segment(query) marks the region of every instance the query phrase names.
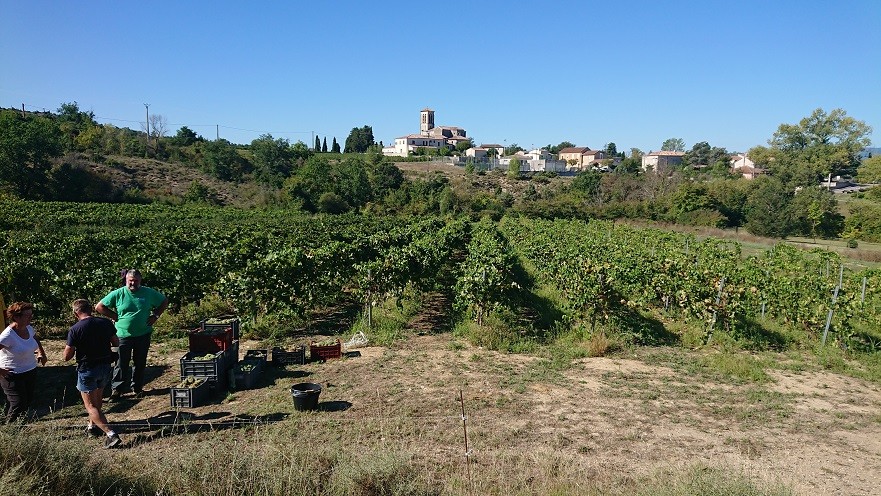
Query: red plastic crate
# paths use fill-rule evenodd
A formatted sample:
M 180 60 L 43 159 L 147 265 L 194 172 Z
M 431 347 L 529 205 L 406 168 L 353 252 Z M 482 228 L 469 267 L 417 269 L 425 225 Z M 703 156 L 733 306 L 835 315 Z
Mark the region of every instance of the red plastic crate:
M 317 345 L 311 342 L 309 347 L 310 353 L 310 359 L 314 361 L 317 360 L 324 360 L 336 358 L 340 358 L 342 356 L 341 347 L 341 342 L 337 339 L 336 345 L 322 346 Z
M 208 331 L 194 330 L 189 333 L 189 351 L 200 353 L 215 353 L 219 351 L 226 351 L 232 348 L 233 344 L 233 331 L 231 327 L 221 331 L 215 330 Z

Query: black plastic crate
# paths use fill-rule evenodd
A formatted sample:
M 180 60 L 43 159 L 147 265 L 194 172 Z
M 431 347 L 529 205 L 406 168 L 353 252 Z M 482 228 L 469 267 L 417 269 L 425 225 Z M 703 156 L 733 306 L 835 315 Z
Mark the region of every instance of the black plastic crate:
M 207 402 L 210 387 L 207 380 L 199 378 L 200 383 L 194 387 L 174 387 L 170 388 L 171 408 L 192 408 L 197 407 Z
M 226 354 L 223 350 L 213 353 L 187 352 L 180 360 L 181 379 L 189 376 L 196 377 L 215 377 L 222 374 L 226 371 Z M 198 360 L 194 357 L 201 357 L 213 354 L 213 358 L 209 360 Z
M 269 358 L 269 349 L 252 349 L 246 351 L 243 360 L 256 360 L 261 361 L 264 366 Z
M 233 340 L 238 340 L 240 333 L 240 321 L 235 315 L 222 315 L 207 319 L 203 319 L 200 323 L 201 330 L 206 332 L 215 331 L 224 331 L 228 328 L 232 328 Z M 209 323 L 208 320 L 215 320 L 222 321 L 217 323 Z
M 272 348 L 272 360 L 275 365 L 302 365 L 306 363 L 305 358 L 306 358 L 305 347 L 301 345 L 291 352 L 277 347 Z
M 257 360 L 249 360 L 245 359 L 238 363 L 233 369 L 233 377 L 234 383 L 233 388 L 237 390 L 250 389 L 254 388 L 262 372 L 263 365 L 261 361 Z

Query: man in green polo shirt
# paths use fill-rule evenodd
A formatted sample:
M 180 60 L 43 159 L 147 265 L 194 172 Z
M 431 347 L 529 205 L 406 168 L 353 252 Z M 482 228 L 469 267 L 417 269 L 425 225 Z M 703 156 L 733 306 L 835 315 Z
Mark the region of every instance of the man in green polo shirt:
M 113 290 L 96 305 L 95 310 L 115 321 L 116 332 L 119 339 L 119 358 L 113 370 L 111 399 L 115 399 L 130 389 L 138 396 L 143 396 L 144 375 L 151 334 L 153 330 L 152 326 L 168 306 L 169 301 L 163 294 L 151 288 L 141 285 L 142 276 L 138 270 L 133 269 L 126 272 L 126 286 Z M 133 362 L 133 373 L 130 367 L 129 362 Z

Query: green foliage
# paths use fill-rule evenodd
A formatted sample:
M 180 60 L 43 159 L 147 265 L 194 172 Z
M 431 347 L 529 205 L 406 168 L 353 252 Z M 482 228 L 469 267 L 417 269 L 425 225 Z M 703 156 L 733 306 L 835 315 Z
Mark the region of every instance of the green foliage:
M 290 199 L 301 201 L 305 209 L 315 212 L 320 211 L 331 213 L 338 213 L 363 206 L 374 196 L 363 159 L 359 158 L 347 158 L 338 162 L 330 162 L 327 158 L 315 156 L 307 160 L 295 175 L 285 181 L 284 190 Z
M 848 116 L 844 110 L 836 109 L 828 113 L 818 108 L 808 117 L 804 118 L 797 124 L 781 124 L 769 142 L 771 149 L 757 147 L 755 155 L 751 150 L 750 155 L 757 164 L 767 167 L 770 173 L 786 183 L 795 186 L 814 186 L 829 174 L 852 174 L 859 164 L 858 154 L 862 149 L 870 144 L 871 127 L 862 122 Z
M 217 192 L 205 185 L 196 181 L 190 183 L 187 191 L 184 196 L 184 201 L 190 203 L 203 203 L 211 205 L 218 205 L 221 203 L 218 196 Z
M 791 212 L 789 205 L 794 193 L 790 192 L 784 183 L 775 177 L 760 177 L 753 180 L 753 188 L 748 195 L 744 209 L 746 218 L 746 227 L 751 233 L 759 236 L 778 237 L 784 237 L 790 233 L 790 221 L 789 216 Z
M 251 168 L 251 164 L 244 159 L 238 152 L 236 146 L 224 139 L 202 142 L 200 147 L 202 159 L 202 166 L 204 171 L 219 179 L 230 181 L 240 181 L 246 173 L 250 172 Z
M 189 146 L 199 141 L 204 141 L 204 139 L 186 126 L 182 126 L 177 132 L 175 136 L 171 139 L 171 143 L 179 147 Z
M 700 165 L 715 167 L 719 166 L 724 170 L 728 169 L 730 160 L 728 151 L 724 148 L 712 147 L 706 142 L 700 142 L 693 145 L 692 150 L 686 152 L 683 158 L 683 164 L 694 167 Z
M 572 190 L 585 197 L 591 200 L 595 200 L 599 192 L 602 176 L 598 171 L 580 171 L 573 180 L 571 186 Z
M 514 158 L 510 160 L 508 168 L 507 174 L 509 178 L 519 178 L 520 174 L 521 162 L 518 158 Z
M 685 143 L 683 139 L 679 138 L 669 138 L 662 143 L 661 150 L 664 151 L 677 151 L 681 152 L 685 150 Z
M 52 159 L 61 155 L 62 145 L 58 129 L 53 121 L 44 117 L 22 117 L 16 112 L 3 109 L 0 113 L 0 187 L 12 192 L 22 198 L 45 198 L 47 192 L 43 187 L 47 184 L 52 166 Z
M 253 155 L 253 163 L 255 178 L 261 183 L 279 188 L 284 180 L 290 176 L 295 166 L 311 157 L 313 153 L 304 143 L 298 142 L 292 147 L 286 138 L 275 139 L 269 134 L 265 134 L 252 141 L 250 148 Z
M 790 224 L 789 229 L 791 233 L 813 237 L 830 238 L 837 237 L 842 231 L 844 224 L 843 216 L 838 211 L 837 201 L 833 193 L 827 190 L 818 188 L 804 188 L 794 195 L 790 205 Z
M 858 172 L 856 177 L 859 182 L 866 183 L 881 183 L 881 155 L 878 156 L 870 157 L 863 160 L 857 170 Z
M 344 153 L 363 153 L 367 151 L 369 147 L 375 145 L 372 127 L 365 124 L 362 128 L 353 128 L 350 133 L 345 142 Z

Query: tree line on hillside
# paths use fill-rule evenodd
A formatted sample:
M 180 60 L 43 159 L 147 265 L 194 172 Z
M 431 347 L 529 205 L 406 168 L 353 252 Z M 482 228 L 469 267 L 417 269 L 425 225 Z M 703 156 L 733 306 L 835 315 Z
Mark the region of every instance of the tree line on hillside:
M 313 147 L 264 134 L 245 146 L 222 139 L 206 140 L 185 126 L 169 137 L 160 117 L 152 116 L 150 133 L 95 123 L 93 113 L 81 111 L 75 102 L 63 104 L 56 113 L 24 114 L 12 109 L 0 110 L 0 191 L 26 199 L 78 201 L 150 201 L 125 190 L 114 190 L 109 180 L 77 159 L 77 154 L 123 168 L 112 156 L 150 157 L 158 160 L 180 162 L 226 182 L 253 182 L 274 193 L 276 200 L 308 211 L 333 213 L 363 210 L 397 213 L 464 213 L 497 217 L 511 211 L 537 217 L 630 218 L 719 227 L 745 227 L 753 234 L 778 237 L 796 235 L 881 240 L 881 192 L 872 189 L 850 206 L 846 220 L 839 212 L 835 195 L 817 185 L 831 174 L 857 174 L 862 181 L 881 180 L 880 157 L 859 158 L 860 151 L 869 144 L 870 127 L 837 109 L 829 113 L 819 109 L 796 124 L 781 124 L 767 144 L 748 151 L 750 158 L 769 173 L 749 182 L 730 173 L 728 151 L 701 141 L 684 153 L 683 165 L 652 172 L 641 171 L 641 151 L 633 148 L 627 157 L 612 142 L 604 146 L 607 158 L 617 158 L 612 173 L 582 172 L 571 181 L 551 185 L 545 173 L 525 177 L 515 173 L 508 180 L 528 180 L 518 187 L 484 190 L 452 186 L 441 173 L 410 181 L 380 153 L 370 126 L 354 127 L 345 143 L 347 155 L 333 154 L 341 148 L 334 137 L 331 154 L 321 153 L 327 146 L 316 137 Z M 183 200 L 216 203 L 216 193 L 195 182 Z M 685 151 L 685 143 L 680 138 L 670 138 L 661 147 Z M 547 147 L 552 153 L 575 145 L 566 141 Z M 505 153 L 523 149 L 513 143 Z M 466 167 L 467 173 L 482 174 L 473 167 Z

